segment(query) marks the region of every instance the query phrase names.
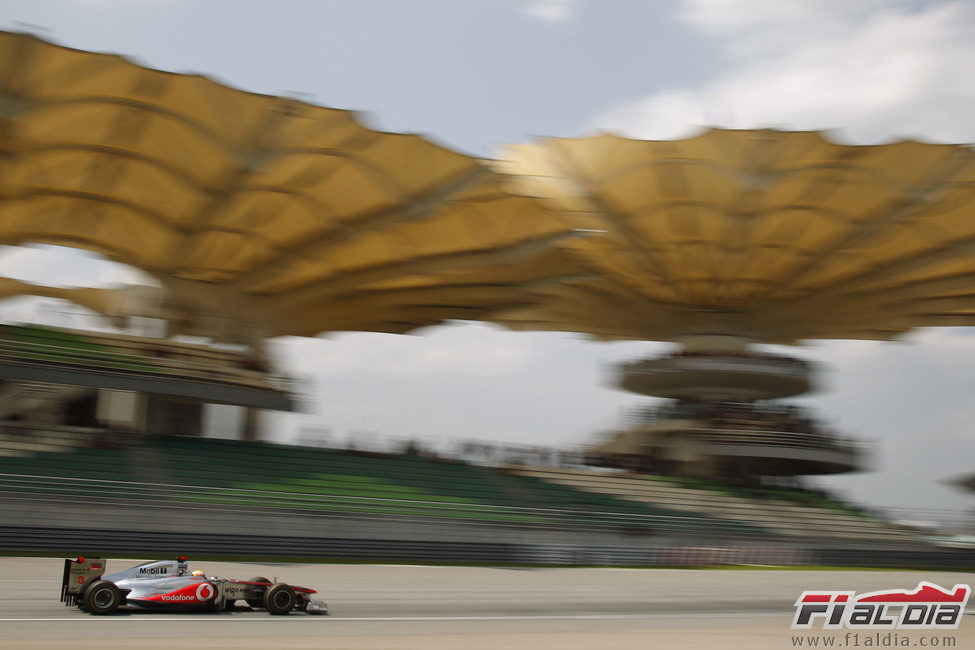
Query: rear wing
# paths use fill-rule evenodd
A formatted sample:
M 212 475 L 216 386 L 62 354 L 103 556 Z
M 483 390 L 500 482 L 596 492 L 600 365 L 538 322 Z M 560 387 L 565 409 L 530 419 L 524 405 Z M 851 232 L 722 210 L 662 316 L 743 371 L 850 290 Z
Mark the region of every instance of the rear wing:
M 75 559 L 65 559 L 60 600 L 67 605 L 75 605 L 85 585 L 99 579 L 106 571 L 106 560 L 99 558 L 87 558 L 79 556 Z

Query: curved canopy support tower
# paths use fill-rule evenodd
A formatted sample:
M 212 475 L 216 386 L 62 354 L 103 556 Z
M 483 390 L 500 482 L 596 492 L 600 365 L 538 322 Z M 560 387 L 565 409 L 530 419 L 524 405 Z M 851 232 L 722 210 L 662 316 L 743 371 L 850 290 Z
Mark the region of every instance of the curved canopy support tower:
M 975 325 L 975 153 L 970 147 L 906 141 L 874 146 L 849 146 L 833 143 L 817 132 L 711 130 L 681 141 L 639 141 L 608 135 L 579 139 L 552 139 L 508 147 L 495 168 L 506 174 L 512 191 L 537 198 L 573 226 L 602 234 L 561 244 L 591 277 L 570 285 L 552 285 L 534 293 L 532 306 L 502 314 L 498 320 L 514 328 L 580 331 L 608 339 L 665 340 L 683 345 L 675 354 L 621 366 L 619 385 L 628 390 L 670 399 L 670 405 L 649 414 L 641 425 L 615 434 L 597 449 L 626 463 L 649 463 L 650 469 L 709 476 L 788 475 L 842 472 L 862 467 L 862 452 L 856 445 L 827 433 L 795 407 L 767 404 L 767 400 L 803 393 L 811 387 L 810 369 L 803 361 L 757 352 L 754 343 L 794 344 L 806 339 L 889 339 L 915 328 L 939 325 Z

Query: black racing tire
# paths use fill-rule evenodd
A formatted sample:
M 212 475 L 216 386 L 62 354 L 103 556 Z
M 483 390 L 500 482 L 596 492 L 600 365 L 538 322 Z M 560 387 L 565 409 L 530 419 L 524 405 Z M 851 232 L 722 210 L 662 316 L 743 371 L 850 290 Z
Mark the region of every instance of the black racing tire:
M 83 584 L 79 593 L 76 598 L 75 604 L 81 611 L 88 612 L 87 607 L 85 603 L 85 598 L 88 588 L 91 587 L 94 582 L 88 582 Z
M 268 588 L 263 597 L 265 609 L 272 615 L 285 615 L 289 613 L 294 609 L 296 602 L 296 595 L 293 589 L 289 585 L 281 583 L 277 583 Z
M 84 592 L 82 609 L 87 612 L 94 615 L 109 615 L 115 613 L 122 603 L 122 597 L 120 591 L 114 583 L 104 580 L 98 580 L 90 585 Z
M 264 606 L 263 596 L 268 587 L 262 586 L 251 586 L 245 593 L 245 600 L 250 607 L 254 609 L 262 609 Z M 271 581 L 267 578 L 258 576 L 249 579 L 247 582 L 259 582 L 270 583 Z

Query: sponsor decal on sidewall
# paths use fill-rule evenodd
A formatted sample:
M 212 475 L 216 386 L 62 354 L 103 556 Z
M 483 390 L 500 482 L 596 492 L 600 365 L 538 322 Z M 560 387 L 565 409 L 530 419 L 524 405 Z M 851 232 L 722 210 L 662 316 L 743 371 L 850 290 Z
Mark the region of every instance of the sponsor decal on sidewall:
M 209 583 L 200 584 L 196 590 L 195 597 L 202 602 L 209 600 L 215 595 L 215 588 Z
M 168 574 L 168 567 L 142 567 L 139 571 L 139 575 L 146 575 L 155 576 Z
M 148 598 L 148 600 L 156 600 L 164 602 L 177 603 L 203 603 L 208 601 L 215 597 L 216 593 L 216 589 L 211 583 L 205 582 L 198 585 L 190 585 L 173 592 Z

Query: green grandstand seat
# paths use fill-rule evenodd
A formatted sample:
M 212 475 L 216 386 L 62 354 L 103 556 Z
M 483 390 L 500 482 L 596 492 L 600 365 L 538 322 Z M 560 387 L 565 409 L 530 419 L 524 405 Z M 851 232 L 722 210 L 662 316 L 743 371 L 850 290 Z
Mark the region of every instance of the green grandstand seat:
M 280 507 L 298 507 L 456 517 L 532 520 L 571 519 L 576 525 L 621 525 L 608 514 L 653 516 L 630 524 L 656 529 L 710 529 L 716 531 L 733 528 L 740 532 L 758 532 L 759 528 L 736 522 L 724 522 L 694 513 L 647 505 L 527 477 L 516 477 L 464 464 L 417 457 L 383 455 L 267 444 L 177 437 L 159 439 L 157 445 L 168 461 L 170 473 L 182 483 L 212 489 L 193 498 L 241 505 L 270 497 Z M 535 508 L 531 511 L 506 511 L 498 507 Z

